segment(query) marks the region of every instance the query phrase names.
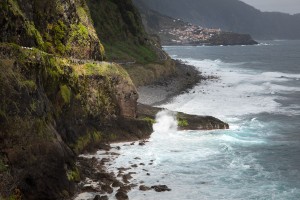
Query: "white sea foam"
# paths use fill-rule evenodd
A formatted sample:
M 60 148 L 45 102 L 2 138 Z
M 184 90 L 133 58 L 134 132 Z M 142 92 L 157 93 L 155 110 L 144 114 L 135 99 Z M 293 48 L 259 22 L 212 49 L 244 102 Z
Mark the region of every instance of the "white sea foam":
M 153 130 L 156 132 L 165 133 L 176 132 L 177 130 L 177 126 L 178 126 L 175 113 L 173 113 L 167 110 L 163 110 L 163 111 L 158 112 L 156 116 L 156 122 L 153 126 Z
M 114 153 L 120 153 L 107 166 L 110 171 L 117 172 L 118 167 L 129 167 L 133 164 L 137 164 L 138 168 L 132 168 L 127 172 L 136 172 L 131 180 L 132 184 L 151 186 L 165 183 L 173 191 L 161 193 L 151 191 L 143 192 L 136 188 L 128 193 L 130 199 L 141 199 L 145 200 L 166 199 L 180 200 L 185 199 L 266 199 L 299 199 L 300 193 L 299 184 L 290 186 L 285 184 L 286 174 L 284 169 L 277 171 L 278 163 L 267 159 L 274 154 L 274 150 L 280 147 L 270 143 L 269 137 L 273 137 L 277 134 L 270 128 L 278 121 L 260 121 L 260 115 L 255 115 L 259 113 L 281 113 L 287 115 L 300 114 L 300 104 L 293 104 L 284 106 L 277 101 L 284 98 L 284 94 L 299 92 L 299 88 L 294 84 L 286 84 L 293 80 L 300 79 L 300 75 L 277 72 L 259 72 L 252 70 L 246 70 L 240 67 L 248 63 L 226 63 L 221 60 L 204 60 L 184 59 L 187 63 L 193 65 L 206 75 L 218 75 L 219 79 L 203 82 L 188 93 L 179 96 L 170 103 L 162 106 L 173 110 L 182 111 L 194 114 L 212 115 L 230 122 L 231 130 L 199 131 L 177 131 L 177 121 L 174 113 L 163 111 L 157 114 L 154 132 L 145 146 L 124 144 L 116 144 L 112 146 L 121 146 L 120 150 L 114 149 Z M 95 157 L 100 160 L 106 156 L 104 152 L 98 151 L 96 155 L 90 155 L 86 157 Z M 295 170 L 287 173 L 294 173 L 296 178 L 299 171 Z M 83 193 L 82 197 L 93 197 Z M 275 144 L 283 145 L 282 141 Z M 276 154 L 276 159 L 281 157 Z M 254 60 L 252 64 L 257 64 Z M 284 159 L 288 158 L 284 154 Z M 272 149 L 269 153 L 268 148 Z M 252 114 L 256 116 L 248 116 Z M 268 161 L 272 163 L 264 163 Z
M 291 80 L 299 78 L 300 74 L 289 74 L 278 72 L 266 72 L 260 73 L 235 67 L 242 64 L 240 63 L 225 63 L 220 60 L 203 60 L 185 59 L 184 61 L 188 64 L 193 65 L 205 75 L 219 76 L 219 80 L 210 80 L 195 87 L 188 93 L 178 96 L 171 102 L 161 106 L 169 109 L 193 114 L 204 115 L 211 115 L 223 118 L 230 116 L 240 116 L 250 114 L 256 114 L 265 112 L 274 113 L 279 113 L 289 115 L 296 112 L 294 110 L 283 108 L 281 104 L 276 101 L 282 98 L 279 94 L 283 94 L 300 91 L 300 87 L 288 86 L 280 84 Z

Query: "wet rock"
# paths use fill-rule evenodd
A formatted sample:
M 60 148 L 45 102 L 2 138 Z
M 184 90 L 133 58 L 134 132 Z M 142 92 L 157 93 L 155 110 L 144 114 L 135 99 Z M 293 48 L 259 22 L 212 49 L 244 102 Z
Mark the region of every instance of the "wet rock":
M 135 168 L 138 167 L 137 164 L 133 164 L 133 165 L 130 166 L 133 167 Z
M 110 155 L 119 156 L 120 154 L 119 153 L 111 152 Z
M 133 158 L 136 160 L 140 160 L 142 158 L 138 157 Z
M 121 187 L 118 189 L 118 192 L 122 192 L 127 193 L 132 189 L 130 185 L 125 185 Z
M 111 160 L 108 158 L 102 158 L 100 162 L 103 163 L 109 162 Z
M 129 181 L 126 177 L 125 179 L 123 175 L 122 181 L 127 184 L 129 183 Z
M 172 190 L 165 185 L 155 185 L 150 187 L 156 191 L 157 192 L 161 192 L 170 191 Z
M 144 163 L 140 163 L 140 165 L 144 166 L 145 164 Z
M 148 176 L 150 176 L 150 173 L 145 174 Z
M 101 195 L 100 200 L 108 200 L 109 199 L 107 195 L 103 196 L 102 197 Z
M 124 184 L 119 181 L 117 179 L 114 183 L 113 181 L 112 187 L 122 187 L 123 185 Z
M 100 200 L 101 196 L 100 198 L 100 195 L 96 195 L 93 200 Z
M 96 195 L 94 199 L 92 200 L 108 200 L 108 196 L 106 195 L 104 196 Z
M 110 185 L 111 184 L 116 180 L 113 173 L 98 172 L 96 175 L 97 180 L 99 180 L 103 183 L 107 185 Z
M 147 191 L 152 189 L 151 188 L 144 185 L 140 185 L 139 190 L 143 191 Z
M 103 191 L 109 194 L 113 193 L 113 188 L 108 185 L 102 185 L 101 187 L 102 191 Z
M 82 189 L 82 191 L 87 192 L 99 192 L 99 190 L 89 185 L 88 186 L 84 186 Z
M 129 199 L 127 194 L 124 192 L 121 191 L 117 192 L 115 196 L 117 200 L 128 200 Z
M 131 142 L 133 143 L 130 143 L 130 145 L 135 145 L 135 142 Z
M 103 179 L 104 178 L 112 180 L 114 179 L 114 174 L 113 173 L 99 172 L 97 174 L 96 172 L 96 177 L 99 179 Z
M 111 147 L 109 144 L 105 144 L 103 143 L 99 145 L 99 149 L 102 150 L 108 151 L 112 148 Z
M 120 171 L 118 172 L 121 173 L 130 169 L 131 168 L 127 168 L 122 167 L 120 168 L 116 168 Z
M 145 145 L 145 141 L 140 141 L 139 144 L 140 146 L 144 146 Z
M 124 183 L 129 183 L 128 179 L 129 180 L 133 178 L 132 177 L 130 174 L 127 174 L 123 175 L 122 179 Z
M 130 187 L 133 188 L 134 188 L 138 186 L 137 184 L 130 184 Z

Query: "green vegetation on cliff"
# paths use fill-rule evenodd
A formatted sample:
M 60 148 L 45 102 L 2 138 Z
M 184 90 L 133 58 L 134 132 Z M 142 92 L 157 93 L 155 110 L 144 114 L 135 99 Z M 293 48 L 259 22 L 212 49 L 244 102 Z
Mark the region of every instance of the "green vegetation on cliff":
M 74 191 L 74 182 L 79 181 L 80 175 L 75 164 L 75 157 L 79 154 L 93 149 L 101 143 L 114 141 L 138 139 L 147 137 L 153 130 L 150 122 L 137 118 L 137 101 L 138 95 L 134 84 L 128 73 L 135 76 L 140 77 L 136 72 L 140 71 L 144 77 L 150 76 L 152 80 L 161 75 L 169 75 L 172 71 L 172 63 L 166 69 L 163 64 L 171 62 L 167 59 L 162 61 L 157 54 L 157 50 L 144 32 L 139 14 L 133 6 L 131 0 L 121 1 L 113 0 L 95 1 L 91 0 L 88 7 L 85 0 L 64 1 L 58 0 L 2 0 L 0 4 L 0 133 L 0 199 L 14 197 L 26 199 L 65 199 L 70 197 Z M 115 63 L 101 62 L 105 57 L 104 48 L 99 39 L 104 40 L 107 50 L 108 59 L 128 62 L 133 61 L 138 62 L 128 71 Z M 89 9 L 93 10 L 99 8 L 99 19 L 95 18 L 95 13 L 90 15 Z M 142 63 L 151 63 L 142 70 Z M 96 31 L 92 23 L 98 24 Z M 105 36 L 112 36 L 111 40 Z
M 12 195 L 14 189 L 20 189 L 25 199 L 35 195 L 43 195 L 39 198 L 52 199 L 60 199 L 62 194 L 66 195 L 65 190 L 72 192 L 72 181 L 78 181 L 77 175 L 72 172 L 74 168 L 74 156 L 103 142 L 140 136 L 150 134 L 150 129 L 142 133 L 137 127 L 149 127 L 148 123 L 135 119 L 137 93 L 133 84 L 126 71 L 118 65 L 104 62 L 96 62 L 92 63 L 57 57 L 34 48 L 28 49 L 14 44 L 0 43 L 0 129 L 0 171 L 0 178 L 5 181 L 0 183 L 0 196 L 7 196 Z M 123 124 L 122 117 L 132 118 L 130 122 Z M 58 177 L 59 181 L 53 177 Z
M 70 56 L 82 59 L 95 59 L 100 60 L 104 58 L 104 49 L 98 38 L 88 11 L 86 4 L 84 0 L 76 0 L 72 2 L 67 2 L 48 0 L 43 1 L 31 0 L 4 0 L 0 2 L 0 13 L 1 17 L 0 22 L 0 31 L 1 33 L 0 42 L 12 42 L 27 47 L 35 47 L 46 52 L 63 56 Z
M 133 5 L 131 0 L 121 0 L 123 1 L 115 0 L 89 0 L 87 1 L 98 36 L 102 39 L 105 47 L 108 59 L 118 61 L 136 61 L 140 63 L 158 62 L 158 57 L 154 47 L 154 43 L 146 33 L 143 26 L 139 12 Z

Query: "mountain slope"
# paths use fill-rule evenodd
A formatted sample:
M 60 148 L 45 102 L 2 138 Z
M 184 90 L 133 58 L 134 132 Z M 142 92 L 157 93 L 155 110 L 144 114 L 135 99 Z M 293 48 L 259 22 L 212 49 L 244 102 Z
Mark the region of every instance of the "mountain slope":
M 241 34 L 230 32 L 226 32 L 219 29 L 211 29 L 205 28 L 188 23 L 181 20 L 172 18 L 161 14 L 156 11 L 150 9 L 142 2 L 136 2 L 136 5 L 140 11 L 142 16 L 143 22 L 148 33 L 158 35 L 163 45 L 250 45 L 257 44 L 257 42 L 253 40 L 249 34 Z
M 156 0 L 134 0 L 135 3 L 141 2 L 150 7 L 150 8 L 168 16 L 181 19 L 205 27 L 220 28 L 227 31 L 231 31 L 239 33 L 246 33 L 251 34 L 255 39 L 296 39 L 300 38 L 300 19 L 295 15 L 291 15 L 282 13 L 268 12 L 262 12 L 238 0 L 166 0 L 162 1 Z

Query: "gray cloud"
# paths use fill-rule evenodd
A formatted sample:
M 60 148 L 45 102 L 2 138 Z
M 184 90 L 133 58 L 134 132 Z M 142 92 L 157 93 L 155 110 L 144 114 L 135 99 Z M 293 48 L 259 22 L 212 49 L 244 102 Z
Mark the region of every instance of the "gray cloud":
M 259 9 L 263 11 L 277 11 L 294 14 L 296 13 L 300 13 L 300 0 L 240 0 Z

